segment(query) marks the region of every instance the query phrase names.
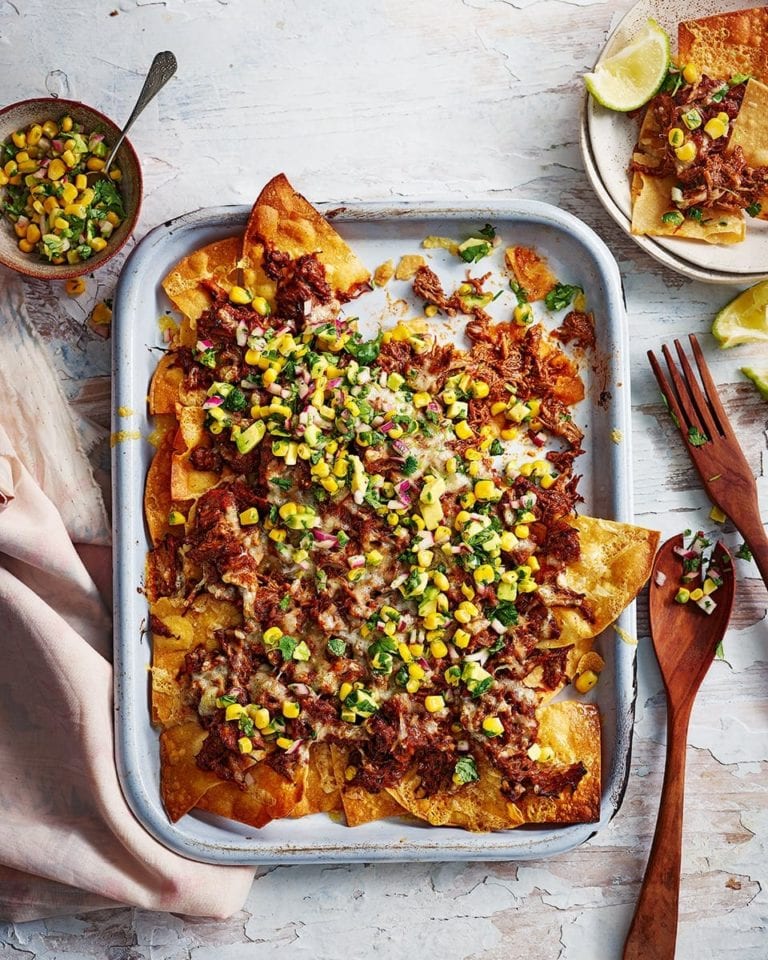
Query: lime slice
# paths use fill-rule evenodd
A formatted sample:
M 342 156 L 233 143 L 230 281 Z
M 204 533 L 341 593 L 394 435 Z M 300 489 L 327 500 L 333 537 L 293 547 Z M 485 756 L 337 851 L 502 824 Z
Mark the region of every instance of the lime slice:
M 752 380 L 760 393 L 766 399 L 768 399 L 768 368 L 757 369 L 748 367 L 742 367 L 741 372 L 751 380 Z
M 768 279 L 758 283 L 740 294 L 719 311 L 715 318 L 712 328 L 713 335 L 719 341 L 721 348 L 729 348 L 742 343 L 768 341 Z
M 660 88 L 665 78 L 670 61 L 670 42 L 668 36 L 655 20 L 649 19 L 641 33 L 619 52 L 598 64 L 593 72 L 585 74 L 585 83 L 588 90 L 598 103 L 612 110 L 623 112 L 634 110 L 648 102 Z

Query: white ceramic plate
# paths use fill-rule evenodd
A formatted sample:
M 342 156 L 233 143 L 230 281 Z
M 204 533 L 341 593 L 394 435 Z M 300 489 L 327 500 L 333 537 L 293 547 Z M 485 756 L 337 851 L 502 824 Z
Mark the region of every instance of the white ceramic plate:
M 599 198 L 611 216 L 630 236 L 631 204 L 628 164 L 638 131 L 638 120 L 602 107 L 587 95 L 582 118 L 581 145 L 586 172 Z M 748 218 L 746 241 L 736 245 L 726 246 L 676 238 L 631 237 L 649 254 L 673 269 L 696 279 L 712 282 L 748 284 L 768 276 L 768 222 Z M 609 38 L 597 62 L 615 53 L 642 29 L 648 18 L 654 18 L 670 35 L 675 50 L 678 21 L 746 8 L 748 0 L 639 0 L 627 13 Z

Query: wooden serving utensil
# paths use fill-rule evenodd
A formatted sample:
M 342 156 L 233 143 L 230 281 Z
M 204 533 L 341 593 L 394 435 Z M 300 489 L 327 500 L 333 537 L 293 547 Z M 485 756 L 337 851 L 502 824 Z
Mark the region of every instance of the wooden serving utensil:
M 730 618 L 735 588 L 732 558 L 724 545 L 718 542 L 713 552 L 713 564 L 722 578 L 722 585 L 711 595 L 717 606 L 708 616 L 691 601 L 683 604 L 674 601 L 681 584 L 682 558 L 674 551 L 683 547 L 683 536 L 679 535 L 665 542 L 657 555 L 651 579 L 649 601 L 650 631 L 666 692 L 667 710 L 667 742 L 665 771 L 655 834 L 636 909 L 624 947 L 623 960 L 674 960 L 677 934 L 686 751 L 689 720 L 696 694 L 713 660 Z

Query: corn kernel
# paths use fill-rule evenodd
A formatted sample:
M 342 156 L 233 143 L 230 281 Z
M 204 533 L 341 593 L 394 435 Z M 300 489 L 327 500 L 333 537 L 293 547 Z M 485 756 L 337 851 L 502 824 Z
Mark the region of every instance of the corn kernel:
M 725 135 L 728 129 L 728 125 L 722 121 L 719 117 L 714 117 L 705 124 L 704 131 L 713 139 L 717 139 Z
M 514 309 L 513 314 L 515 323 L 520 326 L 528 326 L 533 323 L 534 319 L 533 309 L 529 303 L 518 304 Z
M 283 634 L 282 630 L 279 627 L 273 626 L 264 631 L 263 638 L 265 644 L 270 645 L 274 645 L 282 638 Z
M 492 737 L 502 734 L 504 731 L 503 725 L 500 719 L 496 716 L 485 717 L 482 723 L 482 729 L 487 736 Z
M 103 169 L 104 165 L 104 160 L 97 157 L 92 156 L 87 159 L 86 164 L 87 169 L 91 171 L 99 171 Z M 50 165 L 49 170 L 50 172 Z
M 275 744 L 281 749 L 285 750 L 289 750 L 294 744 L 294 740 L 283 736 L 276 738 Z
M 238 703 L 227 704 L 225 712 L 225 717 L 226 721 L 237 720 L 245 713 L 243 706 Z
M 426 710 L 431 713 L 437 712 L 445 708 L 445 702 L 443 697 L 439 695 L 430 695 L 425 698 L 424 703 Z
M 575 689 L 580 693 L 585 694 L 597 684 L 598 680 L 598 676 L 594 671 L 588 670 L 576 677 L 574 684 Z
M 554 484 L 556 478 L 550 474 L 546 474 L 540 478 L 540 484 L 541 488 L 546 490 L 551 488 Z
M 48 178 L 54 181 L 57 181 L 63 177 L 66 171 L 66 167 L 63 161 L 58 158 L 54 158 L 49 164 L 47 170 Z
M 86 282 L 84 278 L 80 277 L 76 277 L 66 281 L 65 286 L 65 290 L 68 296 L 73 297 L 77 297 L 83 294 L 86 288 Z M 27 236 L 29 239 L 29 230 Z
M 300 713 L 300 706 L 297 702 L 291 701 L 284 701 L 282 705 L 282 712 L 283 716 L 289 719 L 297 718 Z
M 463 594 L 467 600 L 473 600 L 475 596 L 475 591 L 470 585 L 466 583 L 462 583 L 460 589 Z
M 455 646 L 462 649 L 467 647 L 472 636 L 466 631 L 460 628 L 458 628 L 455 632 L 452 639 Z
M 679 161 L 683 163 L 689 163 L 695 159 L 697 152 L 695 144 L 691 141 L 688 141 L 681 146 L 675 149 L 675 153 Z
M 416 679 L 412 678 L 407 681 L 406 686 L 407 693 L 414 694 L 419 690 L 420 686 L 420 681 Z
M 699 600 L 704 596 L 704 592 L 701 588 L 697 588 L 690 592 L 690 600 L 694 601 L 694 602 Z
M 540 570 L 540 563 L 535 555 L 531 555 L 527 560 L 527 565 L 532 573 Z
M 701 73 L 697 65 L 693 62 L 686 64 L 682 71 L 685 82 L 692 85 L 698 83 L 701 78 Z
M 22 252 L 27 253 L 32 253 L 35 249 L 34 245 L 25 239 L 18 240 L 18 247 Z
M 250 754 L 253 750 L 253 745 L 252 740 L 248 737 L 244 736 L 238 739 L 238 749 L 241 754 Z
M 420 408 L 426 407 L 431 402 L 432 398 L 430 394 L 426 392 L 418 392 L 413 395 L 412 401 L 415 407 Z
M 473 575 L 476 583 L 480 585 L 492 583 L 495 578 L 494 568 L 488 563 L 482 564 L 475 569 Z
M 421 680 L 425 675 L 424 669 L 418 663 L 412 662 L 408 664 L 408 673 L 410 678 L 414 680 Z
M 436 659 L 440 659 L 446 656 L 448 652 L 448 649 L 446 645 L 442 640 L 436 639 L 430 643 L 430 654 Z
M 99 252 L 106 248 L 107 244 L 107 240 L 102 237 L 95 237 L 89 241 L 89 244 L 94 252 Z
M 241 286 L 233 285 L 229 292 L 229 299 L 231 303 L 239 305 L 246 305 L 252 302 L 252 296 L 250 292 Z
M 440 571 L 436 571 L 433 575 L 432 580 L 435 586 L 437 586 L 440 591 L 448 591 L 450 584 L 446 575 Z
M 481 380 L 477 380 L 472 382 L 472 394 L 474 398 L 481 399 L 485 398 L 489 395 L 490 389 L 489 384 L 486 382 Z
M 353 780 L 357 773 L 357 768 L 352 765 L 348 765 L 345 769 L 344 774 L 345 780 L 348 782 Z
M 429 550 L 424 549 L 417 552 L 418 565 L 424 568 L 429 568 L 433 562 L 434 556 L 433 552 Z
M 456 423 L 454 428 L 456 436 L 460 439 L 465 440 L 472 438 L 475 435 L 474 432 L 465 419 Z
M 529 527 L 525 524 L 520 523 L 515 526 L 514 531 L 515 536 L 520 540 L 524 540 L 528 538 L 530 532 Z
M 672 127 L 668 134 L 668 141 L 671 146 L 675 148 L 682 146 L 685 141 L 685 135 L 683 130 L 679 127 Z

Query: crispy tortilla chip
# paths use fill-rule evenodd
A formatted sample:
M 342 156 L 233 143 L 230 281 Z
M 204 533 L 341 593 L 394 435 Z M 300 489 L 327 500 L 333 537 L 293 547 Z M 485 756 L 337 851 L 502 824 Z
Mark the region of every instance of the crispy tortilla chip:
M 370 275 L 368 271 L 326 219 L 301 195 L 294 190 L 284 175 L 280 174 L 271 180 L 261 192 L 252 210 L 247 227 L 243 249 L 244 258 L 251 264 L 260 262 L 262 248 L 286 253 L 294 260 L 305 254 L 314 253 L 325 268 L 328 282 L 338 299 L 344 301 L 354 298 L 370 286 Z
M 198 715 L 185 702 L 177 676 L 184 662 L 185 654 L 200 645 L 213 650 L 218 644 L 214 637 L 214 630 L 241 625 L 242 618 L 236 607 L 228 601 L 215 598 L 208 594 L 201 594 L 190 604 L 179 598 L 162 597 L 150 607 L 153 622 L 152 695 L 152 719 L 155 724 L 170 725 Z
M 753 167 L 768 166 L 768 86 L 753 78 L 748 81 L 743 99 L 737 116 L 732 125 L 732 131 L 728 146 L 729 151 L 740 145 L 747 161 Z M 757 218 L 768 219 L 768 195 L 761 198 L 761 211 Z
M 145 487 L 144 502 L 145 518 L 153 545 L 160 543 L 172 531 L 168 521 L 170 511 L 173 505 L 171 494 L 171 478 L 174 435 L 176 431 L 172 429 L 167 431 L 161 440 L 148 470 Z
M 247 784 L 244 790 L 233 782 L 217 780 L 217 785 L 205 792 L 199 799 L 196 805 L 199 809 L 258 828 L 263 827 L 272 820 L 287 817 L 300 801 L 304 787 L 303 773 L 295 784 L 288 781 L 265 762 L 260 762 L 251 768 L 246 775 Z
M 175 822 L 197 805 L 208 791 L 222 783 L 215 773 L 200 769 L 194 761 L 208 733 L 194 719 L 171 727 L 163 731 L 160 737 L 160 787 L 163 804 L 171 821 Z
M 171 495 L 174 500 L 185 500 L 196 499 L 219 482 L 221 478 L 216 471 L 203 471 L 195 469 L 190 460 L 191 453 L 196 447 L 209 445 L 210 440 L 204 429 L 206 411 L 201 408 L 178 407 L 177 411 L 179 426 L 174 442 L 174 452 L 172 458 L 171 481 Z
M 240 255 L 241 239 L 237 236 L 218 241 L 192 253 L 177 264 L 162 282 L 164 290 L 175 307 L 191 321 L 196 321 L 212 303 L 212 298 L 200 282 L 204 280 L 213 281 L 227 291 L 237 280 L 236 273 Z
M 180 395 L 183 376 L 183 371 L 181 367 L 176 365 L 176 354 L 169 351 L 160 360 L 151 379 L 148 402 L 148 407 L 150 415 L 169 414 L 175 414 L 176 405 L 180 400 Z
M 638 593 L 649 578 L 660 536 L 658 532 L 627 524 L 581 516 L 573 520 L 573 525 L 579 530 L 581 551 L 579 560 L 566 568 L 564 575 L 566 587 L 588 598 L 589 616 L 576 607 L 556 607 L 552 610 L 562 631 L 557 641 L 542 641 L 540 647 L 574 645 L 574 656 L 578 659 L 589 647 L 589 642 L 613 622 Z
M 524 291 L 529 302 L 533 302 L 544 298 L 557 284 L 557 279 L 549 267 L 546 259 L 531 248 L 520 246 L 514 246 L 505 249 L 505 259 L 507 266 L 513 273 L 519 285 Z
M 372 793 L 358 786 L 348 786 L 344 775 L 348 764 L 348 751 L 333 744 L 331 750 L 333 768 L 337 782 L 341 787 L 341 801 L 348 826 L 357 826 L 380 819 L 404 814 L 403 807 L 390 792 L 383 790 L 378 793 Z
M 654 177 L 635 171 L 632 182 L 632 194 L 633 200 L 631 229 L 632 235 L 671 236 L 703 241 L 708 243 L 731 244 L 742 242 L 746 234 L 744 215 L 714 208 L 705 210 L 702 221 L 685 218 L 681 224 L 667 223 L 661 219 L 664 214 L 674 209 L 670 197 L 670 191 L 677 181 L 674 175 L 663 178 Z
M 596 706 L 570 701 L 563 701 L 542 707 L 538 713 L 539 726 L 538 745 L 553 749 L 554 759 L 549 762 L 568 765 L 581 760 L 588 771 L 574 791 L 567 790 L 558 797 L 526 796 L 516 803 L 509 801 L 501 792 L 502 776 L 483 755 L 476 758 L 480 780 L 460 787 L 444 790 L 428 797 L 420 797 L 420 780 L 413 771 L 396 787 L 388 790 L 407 811 L 434 825 L 455 826 L 478 832 L 502 830 L 533 823 L 572 823 L 593 822 L 600 818 L 600 724 Z
M 703 72 L 715 78 L 729 79 L 734 74 L 741 73 L 753 76 L 768 84 L 768 7 L 758 7 L 727 13 L 723 13 L 697 20 L 682 21 L 678 26 L 678 60 L 681 64 L 692 62 Z
M 341 809 L 341 791 L 335 775 L 330 745 L 321 742 L 311 747 L 304 785 L 304 791 L 301 799 L 291 811 L 290 816 L 296 818 L 319 812 L 327 812 Z

